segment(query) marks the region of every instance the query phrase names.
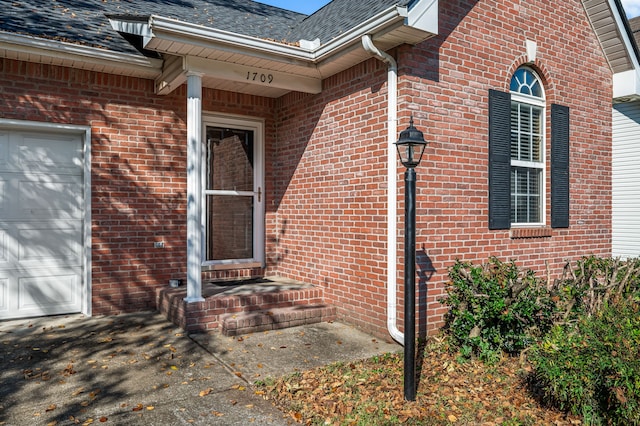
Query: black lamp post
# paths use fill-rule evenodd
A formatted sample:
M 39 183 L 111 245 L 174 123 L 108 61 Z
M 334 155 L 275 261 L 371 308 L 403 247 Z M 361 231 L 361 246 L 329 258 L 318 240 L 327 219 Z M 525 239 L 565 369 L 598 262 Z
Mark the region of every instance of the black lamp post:
M 415 358 L 415 234 L 416 210 L 415 206 L 416 188 L 416 174 L 414 169 L 420 162 L 427 143 L 424 139 L 423 133 L 413 126 L 413 117 L 411 117 L 409 127 L 401 132 L 398 141 L 395 143 L 402 163 L 406 168 L 404 177 L 405 181 L 405 232 L 404 293 L 404 396 L 406 401 L 414 401 L 416 397 Z

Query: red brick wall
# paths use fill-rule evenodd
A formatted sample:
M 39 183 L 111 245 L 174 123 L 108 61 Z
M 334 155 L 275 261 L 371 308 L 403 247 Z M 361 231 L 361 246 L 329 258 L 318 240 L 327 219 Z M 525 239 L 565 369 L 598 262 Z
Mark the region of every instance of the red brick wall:
M 611 73 L 579 2 L 468 1 L 440 3 L 440 35 L 415 47 L 403 46 L 392 52 L 400 65 L 399 131 L 407 127 L 411 113 L 430 144 L 418 172 L 417 217 L 419 332 L 439 327 L 446 309 L 437 300 L 443 296 L 448 268 L 456 258 L 484 263 L 490 256 L 516 260 L 519 265 L 543 271 L 547 260 L 552 271 L 558 273 L 566 260 L 590 254 L 609 256 L 611 243 L 611 163 Z M 378 334 L 385 335 L 386 213 L 385 159 L 386 69 L 379 61 L 372 59 L 324 82 L 324 92 L 316 96 L 293 94 L 280 99 L 283 121 L 279 129 L 277 150 L 282 167 L 277 178 L 278 224 L 277 271 L 324 286 L 326 298 L 338 307 L 338 316 Z M 511 73 L 526 60 L 525 39 L 537 41 L 538 55 L 534 66 L 544 80 L 547 100 L 547 120 L 549 124 L 551 102 L 570 106 L 571 202 L 570 229 L 553 229 L 551 237 L 511 238 L 509 231 L 489 231 L 488 227 L 488 89 L 508 90 Z M 550 225 L 550 172 L 547 168 L 546 218 Z M 402 285 L 402 237 L 398 242 L 398 283 Z M 399 199 L 403 195 L 402 169 L 398 169 Z M 398 211 L 399 234 L 403 228 L 403 203 Z M 550 135 L 547 131 L 547 162 L 550 158 Z
M 482 263 L 491 255 L 518 260 L 521 265 L 542 270 L 546 260 L 556 272 L 566 259 L 588 254 L 609 255 L 611 246 L 610 179 L 611 74 L 579 2 L 484 1 L 440 2 L 440 35 L 415 47 L 402 46 L 392 52 L 400 64 L 398 132 L 407 126 L 411 113 L 430 144 L 418 172 L 417 235 L 420 333 L 437 328 L 446 309 L 437 301 L 442 295 L 448 267 L 458 258 Z M 387 104 L 386 65 L 373 58 L 324 81 L 321 95 L 292 93 L 277 100 L 205 89 L 202 110 L 264 118 L 266 141 L 266 230 L 268 274 L 280 274 L 322 286 L 327 302 L 336 305 L 340 318 L 382 336 L 386 336 L 386 134 Z M 0 60 L 0 117 L 92 126 L 93 308 L 99 314 L 154 308 L 154 290 L 174 277 L 183 277 L 185 265 L 186 117 L 186 90 L 184 86 L 168 96 L 154 96 L 152 81 L 8 60 Z M 534 65 L 544 79 L 548 104 L 557 103 L 571 107 L 571 228 L 553 230 L 551 237 L 512 239 L 508 231 L 488 231 L 488 89 L 507 90 L 511 73 L 524 62 L 526 38 L 538 42 L 538 59 Z M 244 270 L 207 274 L 227 278 L 261 272 Z M 398 242 L 398 283 L 402 283 L 402 238 Z M 403 195 L 402 168 L 398 167 L 399 199 Z M 398 211 L 399 235 L 403 225 L 402 202 Z M 153 241 L 164 241 L 165 249 L 153 249 Z M 549 224 L 550 199 L 547 195 L 547 220 Z
M 386 132 L 386 68 L 380 62 L 371 60 L 324 81 L 322 94 L 315 96 L 292 93 L 279 100 L 283 119 L 278 130 L 276 186 L 277 222 L 272 231 L 278 239 L 266 238 L 278 243 L 266 248 L 269 253 L 277 252 L 277 264 L 273 266 L 277 273 L 301 279 L 324 287 L 327 300 L 335 305 L 342 319 L 382 334 L 386 326 L 385 276 L 386 272 Z
M 186 263 L 186 92 L 185 86 L 168 96 L 153 95 L 153 81 L 16 61 L 0 58 L 0 118 L 92 126 L 92 195 L 91 204 L 92 226 L 92 304 L 94 314 L 110 314 L 155 308 L 155 288 L 167 285 L 168 278 L 184 278 Z M 273 110 L 271 100 L 232 93 L 221 93 L 204 90 L 203 105 L 206 110 L 270 118 Z M 164 242 L 165 248 L 153 248 L 156 241 Z

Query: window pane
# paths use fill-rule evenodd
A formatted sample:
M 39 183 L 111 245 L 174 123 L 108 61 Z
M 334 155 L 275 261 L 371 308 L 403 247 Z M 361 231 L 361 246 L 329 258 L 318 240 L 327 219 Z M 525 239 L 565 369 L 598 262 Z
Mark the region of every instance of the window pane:
M 542 109 L 538 107 L 517 102 L 512 102 L 511 113 L 511 158 L 516 160 L 538 162 L 542 162 Z
M 521 117 L 521 104 L 516 102 L 512 102 L 511 115 L 511 158 L 515 159 L 519 159 L 521 155 L 520 153 L 521 147 L 521 137 L 522 133 L 520 115 Z
M 531 161 L 542 162 L 541 153 L 542 127 L 542 116 L 541 118 L 542 110 L 537 107 L 531 107 L 531 127 L 530 131 L 531 139 Z
M 524 68 L 519 68 L 514 74 L 510 83 L 510 91 L 536 97 L 543 98 L 542 87 L 537 77 L 530 69 Z
M 234 129 L 227 129 L 215 127 L 207 127 L 206 135 L 207 153 L 207 169 L 206 190 L 253 191 L 253 132 Z
M 542 172 L 540 169 L 517 167 L 512 167 L 511 174 L 511 202 L 512 210 L 511 215 L 513 223 L 537 223 L 541 222 L 541 182 Z

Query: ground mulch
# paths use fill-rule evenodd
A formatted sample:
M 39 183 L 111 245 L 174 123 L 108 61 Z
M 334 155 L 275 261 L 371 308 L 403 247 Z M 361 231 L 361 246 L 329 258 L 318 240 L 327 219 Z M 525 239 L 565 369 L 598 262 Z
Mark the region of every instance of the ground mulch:
M 421 425 L 553 425 L 557 426 L 582 424 L 581 418 L 542 405 L 529 385 L 532 370 L 525 357 L 503 357 L 497 364 L 487 365 L 477 360 L 463 360 L 440 342 L 419 350 L 416 367 L 419 378 L 416 401 L 408 402 L 404 400 L 403 379 L 403 354 L 390 354 L 357 362 L 336 364 L 296 374 L 263 384 L 261 392 L 299 423 L 311 425 L 389 425 L 398 424 Z

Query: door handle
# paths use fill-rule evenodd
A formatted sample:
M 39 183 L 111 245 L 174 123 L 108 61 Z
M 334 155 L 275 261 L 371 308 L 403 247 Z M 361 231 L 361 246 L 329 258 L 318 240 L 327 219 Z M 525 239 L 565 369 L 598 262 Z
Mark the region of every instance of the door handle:
M 258 189 L 257 196 L 258 194 L 258 202 L 261 202 L 261 199 L 262 191 L 260 186 Z

